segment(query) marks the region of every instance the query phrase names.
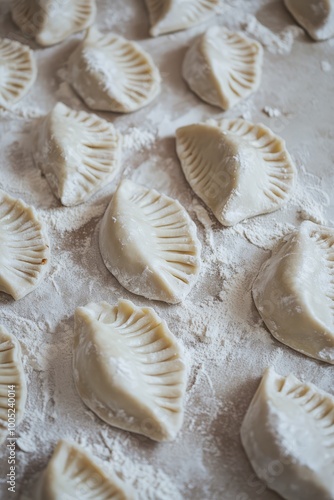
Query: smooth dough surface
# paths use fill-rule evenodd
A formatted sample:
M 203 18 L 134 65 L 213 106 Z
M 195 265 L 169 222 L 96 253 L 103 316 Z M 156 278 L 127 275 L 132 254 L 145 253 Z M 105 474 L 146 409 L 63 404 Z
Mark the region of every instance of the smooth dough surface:
M 56 197 L 60 199 L 61 203 L 66 206 L 73 206 L 85 201 L 102 187 L 111 182 L 120 169 L 121 161 L 121 136 L 117 132 L 112 124 L 94 114 L 87 113 L 83 111 L 75 111 L 69 108 L 62 103 L 58 103 L 45 118 L 41 120 L 37 128 L 33 133 L 35 146 L 33 156 L 36 163 L 45 175 Z
M 6 194 L 4 191 L 0 190 L 0 291 L 9 294 L 16 300 L 20 299 L 32 291 L 37 287 L 44 276 L 48 267 L 50 256 L 49 241 L 44 227 L 40 221 L 34 209 L 26 204 L 20 199 L 15 199 Z
M 277 136 L 268 128 L 261 124 L 256 125 L 239 118 L 235 119 L 210 120 L 206 123 L 193 124 L 177 129 L 176 134 L 176 144 L 177 152 L 185 176 L 192 189 L 212 211 L 222 225 L 231 226 L 245 219 L 277 210 L 287 202 L 295 182 L 296 169 L 282 139 Z
M 27 46 L 16 41 L 4 38 L 0 40 L 0 107 L 9 108 L 15 104 L 26 95 L 35 82 L 37 75 L 37 67 L 32 50 Z
M 212 26 L 193 43 L 186 54 L 183 64 L 183 76 L 191 89 L 203 100 L 222 109 L 227 110 L 256 91 L 260 85 L 262 72 L 263 50 L 259 43 L 239 33 L 231 32 L 224 27 Z
M 249 407 L 241 427 L 241 441 L 253 468 L 257 475 L 270 488 L 287 500 L 334 500 L 334 397 L 310 383 L 302 383 L 294 375 L 280 376 L 272 369 L 268 369 L 265 373 L 258 389 Z
M 160 74 L 150 55 L 143 50 L 137 43 L 131 42 L 120 36 L 113 34 L 101 34 L 96 29 L 90 28 L 87 33 L 86 37 L 70 57 L 69 62 L 69 76 L 72 86 L 90 108 L 96 110 L 126 113 L 135 111 L 150 103 L 160 93 Z
M 103 302 L 98 304 L 92 303 L 77 309 L 75 315 L 75 338 L 73 364 L 76 387 L 85 404 L 102 419 L 111 425 L 130 431 L 145 435 L 157 441 L 168 441 L 175 438 L 182 425 L 184 410 L 184 397 L 186 385 L 185 367 L 182 353 L 174 336 L 169 330 L 165 322 L 161 320 L 152 308 L 141 308 L 126 300 L 120 300 L 115 307 Z
M 131 488 L 126 485 L 114 474 L 104 472 L 84 449 L 66 440 L 60 440 L 57 445 L 49 462 L 46 468 L 42 473 L 39 480 L 33 496 L 33 500 L 82 500 L 86 499 L 99 500 L 134 500 L 135 496 Z
M 200 269 L 200 258 L 201 246 L 197 236 L 196 226 L 190 218 L 188 214 L 179 202 L 165 195 L 137 184 L 129 180 L 123 180 L 114 195 L 101 222 L 99 242 L 102 257 L 107 268 L 125 288 L 134 293 L 150 299 L 164 301 L 170 303 L 178 303 L 186 297 L 197 280 Z
M 296 20 L 309 34 L 315 41 L 320 41 L 328 39 L 334 36 L 334 0 L 284 0 L 287 8 Z
M 334 364 L 334 229 L 318 225 L 305 220 L 299 229 L 281 240 L 271 257 L 264 263 L 254 283 L 252 292 L 255 304 L 263 320 L 274 337 L 281 342 L 311 357 Z
M 205 21 L 214 14 L 214 10 L 219 3 L 219 0 L 146 0 L 146 4 L 148 9 L 151 26 L 150 32 L 151 36 L 156 36 L 173 32 L 186 29 Z
M 64 40 L 69 36 L 90 26 L 94 21 L 96 13 L 96 9 L 95 0 L 72 0 L 68 1 L 64 0 L 12 0 L 12 17 L 15 23 L 27 37 L 34 37 L 39 44 L 43 46 L 48 46 L 56 44 Z

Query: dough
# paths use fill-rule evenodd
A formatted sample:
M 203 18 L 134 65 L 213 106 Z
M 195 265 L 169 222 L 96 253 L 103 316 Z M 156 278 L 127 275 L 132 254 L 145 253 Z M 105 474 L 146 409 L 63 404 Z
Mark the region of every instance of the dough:
M 69 58 L 69 77 L 73 87 L 89 107 L 95 110 L 120 112 L 125 113 L 135 111 L 150 103 L 160 93 L 160 75 L 150 55 L 145 52 L 139 45 L 114 34 L 102 34 L 91 28 L 83 41 Z
M 212 26 L 204 34 L 197 38 L 186 54 L 183 65 L 183 76 L 189 86 L 200 98 L 209 103 L 225 110 L 229 109 L 247 97 L 258 89 L 260 85 L 262 72 L 263 50 L 259 43 L 241 34 L 231 32 L 224 27 Z
M 32 500 L 81 500 L 85 499 L 100 500 L 134 500 L 135 496 L 131 488 L 126 485 L 114 474 L 104 472 L 91 458 L 89 454 L 80 447 L 65 440 L 60 440 L 57 445 L 51 458 L 46 468 L 41 475 L 34 495 Z
M 282 239 L 270 258 L 263 265 L 253 285 L 253 295 L 256 306 L 267 327 L 275 338 L 294 349 L 314 358 L 334 364 L 334 229 L 317 225 L 306 220 L 298 230 Z
M 33 37 L 41 46 L 48 46 L 56 44 L 64 40 L 69 36 L 90 26 L 94 21 L 96 13 L 96 9 L 95 0 L 12 0 L 12 18 L 15 23 L 27 37 Z
M 183 406 L 186 384 L 185 368 L 181 351 L 174 336 L 169 330 L 165 322 L 160 319 L 152 308 L 141 308 L 126 300 L 120 300 L 115 307 L 104 302 L 97 304 L 92 303 L 77 309 L 75 315 L 75 336 L 73 364 L 76 387 L 85 404 L 102 419 L 111 425 L 147 436 L 158 441 L 173 440 L 182 426 L 184 410 Z
M 194 124 L 179 128 L 176 132 L 176 141 L 177 151 L 185 177 L 194 191 L 206 204 L 212 211 L 222 225 L 231 226 L 245 219 L 277 210 L 287 202 L 293 187 L 296 175 L 296 169 L 286 149 L 284 141 L 273 133 L 270 129 L 261 124 L 256 125 L 239 118 L 235 119 L 210 120 L 206 123 Z
M 285 4 L 287 8 L 296 20 L 309 34 L 314 40 L 319 41 L 325 40 L 334 36 L 334 0 L 285 0 Z
M 0 189 L 0 291 L 9 294 L 16 300 L 21 299 L 36 288 L 44 276 L 47 269 L 50 256 L 49 244 L 47 234 L 34 209 L 25 204 L 22 200 L 12 198 Z
M 177 303 L 183 300 L 196 282 L 200 269 L 200 255 L 201 247 L 198 239 L 195 225 L 179 202 L 158 192 L 136 184 L 129 180 L 123 180 L 120 184 L 110 203 L 102 220 L 99 240 L 101 253 L 105 264 L 109 270 L 125 288 L 134 293 L 150 299 L 164 301 L 170 303 Z
M 279 375 L 272 369 L 268 369 L 265 374 L 245 416 L 241 429 L 241 441 L 254 470 L 258 476 L 270 488 L 287 500 L 334 500 L 334 397 L 310 383 L 302 383 L 293 374 L 285 377 Z
M 102 187 L 111 182 L 120 169 L 121 161 L 121 136 L 116 131 L 113 125 L 94 114 L 90 114 L 83 111 L 75 111 L 58 102 L 51 112 L 42 120 L 34 133 L 35 137 L 34 158 L 36 163 L 44 173 L 54 193 L 64 206 L 73 206 L 85 201 Z
M 27 46 L 13 40 L 7 39 L 0 39 L 0 108 L 9 108 L 25 96 L 35 82 L 37 75 L 37 66 L 31 49 Z

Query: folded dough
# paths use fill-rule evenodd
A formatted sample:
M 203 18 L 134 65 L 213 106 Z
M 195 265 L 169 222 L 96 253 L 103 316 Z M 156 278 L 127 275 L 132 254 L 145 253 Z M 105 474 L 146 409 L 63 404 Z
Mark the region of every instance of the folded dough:
M 253 285 L 253 295 L 256 306 L 267 327 L 275 338 L 294 349 L 314 358 L 334 364 L 334 229 L 317 225 L 306 220 L 298 230 L 282 239 L 270 258 L 263 265 Z
M 204 34 L 197 38 L 186 54 L 183 65 L 183 76 L 189 86 L 200 98 L 209 103 L 227 110 L 234 106 L 241 100 L 246 98 L 260 87 L 262 71 L 263 49 L 259 43 L 239 33 L 233 33 L 223 27 L 213 26 L 207 30 Z
M 92 303 L 77 309 L 75 315 L 75 337 L 73 362 L 74 378 L 78 392 L 86 405 L 102 419 L 111 425 L 130 431 L 142 434 L 158 441 L 173 440 L 182 426 L 184 412 L 183 403 L 186 385 L 185 368 L 181 351 L 174 336 L 169 330 L 165 322 L 161 320 L 152 308 L 141 308 L 126 300 L 120 300 L 115 307 L 104 302 L 97 304 Z
M 309 383 L 302 383 L 293 374 L 285 377 L 279 375 L 272 369 L 268 369 L 265 373 L 258 389 L 249 407 L 241 427 L 241 441 L 254 470 L 259 478 L 270 488 L 287 500 L 334 500 L 334 396 Z
M 176 134 L 176 142 L 177 152 L 185 176 L 192 189 L 206 204 L 210 208 L 221 224 L 231 226 L 245 219 L 277 210 L 287 202 L 293 187 L 296 175 L 296 169 L 282 139 L 277 136 L 268 128 L 261 124 L 256 125 L 238 118 L 234 119 L 210 120 L 206 123 L 193 124 L 177 129 Z
M 72 110 L 62 103 L 57 103 L 51 112 L 41 121 L 34 133 L 35 138 L 34 159 L 45 175 L 54 193 L 64 206 L 73 206 L 85 201 L 102 187 L 111 182 L 120 169 L 121 159 L 121 137 L 112 124 L 94 114 Z
M 309 34 L 314 40 L 319 41 L 325 40 L 334 36 L 334 0 L 284 0 L 287 8 L 296 20 Z

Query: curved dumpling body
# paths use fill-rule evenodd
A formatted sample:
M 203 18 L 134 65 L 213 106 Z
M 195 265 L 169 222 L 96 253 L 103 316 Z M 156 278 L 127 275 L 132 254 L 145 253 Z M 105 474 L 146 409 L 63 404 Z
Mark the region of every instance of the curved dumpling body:
M 45 175 L 54 193 L 64 206 L 72 206 L 83 202 L 93 194 L 112 180 L 119 171 L 121 160 L 121 138 L 112 124 L 93 114 L 72 110 L 59 102 L 53 109 L 41 122 L 34 134 L 35 138 L 34 159 Z
M 284 0 L 287 8 L 300 25 L 306 30 L 313 39 L 318 41 L 325 40 L 334 36 L 334 0 Z
M 156 36 L 189 28 L 206 20 L 214 14 L 214 10 L 220 0 L 146 0 L 147 7 L 149 12 L 151 27 L 150 32 L 151 36 Z
M 227 110 L 257 90 L 260 84 L 262 71 L 263 49 L 259 43 L 238 33 L 233 33 L 223 27 L 213 26 L 195 41 L 186 54 L 183 65 L 183 76 L 189 86 L 200 98 L 209 103 Z
M 65 440 L 60 440 L 57 445 L 51 458 L 46 468 L 41 475 L 34 495 L 32 500 L 81 500 L 85 499 L 104 500 L 133 500 L 135 497 L 131 489 L 124 484 L 117 476 L 108 472 L 108 474 L 101 469 L 82 448 Z
M 97 304 L 92 303 L 76 310 L 75 318 L 74 371 L 74 378 L 79 393 L 84 402 L 104 421 L 119 428 L 142 434 L 158 441 L 173 440 L 183 423 L 183 401 L 186 383 L 185 370 L 181 352 L 174 336 L 169 330 L 165 322 L 160 319 L 152 308 L 141 308 L 126 300 L 120 300 L 117 306 L 111 306 L 104 302 Z
M 0 291 L 9 294 L 16 300 L 20 299 L 35 289 L 42 279 L 48 267 L 49 257 L 50 253 L 48 239 L 44 227 L 40 222 L 34 209 L 25 204 L 22 200 L 15 199 L 0 190 Z
M 277 210 L 287 201 L 293 186 L 296 173 L 294 165 L 285 147 L 285 142 L 262 124 L 255 125 L 241 119 L 224 119 L 218 122 L 211 119 L 208 123 L 190 125 L 180 128 L 176 131 L 176 141 L 177 151 L 185 177 L 194 191 L 206 204 L 223 225 L 231 226 L 245 219 Z
M 160 92 L 160 75 L 150 56 L 135 43 L 114 34 L 103 35 L 94 29 L 89 29 L 86 37 L 70 57 L 69 64 L 69 75 L 71 83 L 74 88 L 89 107 L 95 110 L 121 112 L 125 113 L 135 111 L 150 103 Z
M 197 279 L 200 268 L 200 243 L 197 237 L 195 225 L 179 202 L 155 191 L 136 184 L 129 180 L 123 180 L 116 191 L 102 220 L 99 243 L 101 252 L 105 265 L 123 286 L 133 293 L 155 300 L 160 300 L 170 303 L 177 303 L 183 300 L 189 292 Z
M 24 34 L 30 37 L 34 37 L 39 44 L 43 46 L 49 46 L 61 42 L 73 33 L 80 31 L 91 25 L 94 21 L 96 13 L 96 9 L 95 0 L 26 0 L 12 0 L 12 16 L 14 21 Z
M 0 107 L 8 108 L 20 100 L 30 89 L 36 80 L 37 72 L 37 66 L 31 49 L 27 46 L 13 40 L 7 39 L 0 39 Z
M 272 255 L 263 265 L 253 285 L 253 296 L 257 309 L 271 333 L 278 340 L 304 354 L 334 364 L 334 229 L 316 225 L 311 222 L 307 221 L 302 223 L 300 229 L 284 238 Z
M 21 349 L 18 340 L 12 335 L 7 332 L 4 328 L 0 326 L 0 443 L 3 443 L 9 435 L 9 430 L 14 430 L 13 427 L 9 427 L 9 423 L 13 421 L 13 417 L 15 417 L 15 424 L 17 427 L 22 420 L 26 403 L 27 393 L 26 382 L 21 359 Z
M 274 490 L 287 500 L 307 500 L 324 499 L 332 500 L 334 496 L 334 400 L 333 396 L 319 389 L 312 384 L 300 382 L 295 376 L 281 377 L 272 368 L 266 372 L 245 416 L 241 429 L 241 439 L 243 446 L 255 472 L 267 485 L 270 489 Z

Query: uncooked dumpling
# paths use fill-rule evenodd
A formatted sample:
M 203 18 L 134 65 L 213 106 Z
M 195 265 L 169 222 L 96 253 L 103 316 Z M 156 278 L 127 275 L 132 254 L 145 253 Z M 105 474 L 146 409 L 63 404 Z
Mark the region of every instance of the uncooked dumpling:
M 165 322 L 160 319 L 152 308 L 141 308 L 126 300 L 120 300 L 115 307 L 104 302 L 97 304 L 92 303 L 77 309 L 75 315 L 74 378 L 79 394 L 88 407 L 94 411 L 101 419 L 116 427 L 145 435 L 157 441 L 173 440 L 182 425 L 184 409 L 183 402 L 186 387 L 185 368 L 180 349 L 174 336 L 169 330 Z
M 38 43 L 43 46 L 49 46 L 61 42 L 69 36 L 90 26 L 94 21 L 96 13 L 96 9 L 95 0 L 12 0 L 12 16 L 14 21 L 26 36 L 35 38 Z
M 100 249 L 105 265 L 123 286 L 133 293 L 152 299 L 164 301 L 170 303 L 177 303 L 183 300 L 196 282 L 200 268 L 200 243 L 197 237 L 195 225 L 179 202 L 154 190 L 136 184 L 129 180 L 123 180 L 115 193 L 103 218 L 100 230 Z
M 12 198 L 4 192 L 0 190 L 0 291 L 9 294 L 16 300 L 20 299 L 35 289 L 43 278 L 48 266 L 49 258 L 50 254 L 47 234 L 34 209 L 25 204 L 22 200 Z
M 33 53 L 29 47 L 13 40 L 7 39 L 0 39 L 0 107 L 9 108 L 20 100 L 30 89 L 34 83 L 37 75 L 37 68 Z
M 265 373 L 258 389 L 250 405 L 241 427 L 241 441 L 254 470 L 259 478 L 265 482 L 267 486 L 288 500 L 334 500 L 334 396 L 309 383 L 302 383 L 293 374 L 285 377 L 279 375 L 272 369 L 268 369 Z
M 334 0 L 285 0 L 285 5 L 296 20 L 309 34 L 313 39 L 318 41 L 325 40 L 334 36 Z
M 334 364 L 334 229 L 325 227 L 307 221 L 302 223 L 300 229 L 282 239 L 270 258 L 263 265 L 253 285 L 253 295 L 256 306 L 265 323 L 272 334 L 278 340 L 304 354 Z
M 191 125 L 180 128 L 176 131 L 176 139 L 177 151 L 185 177 L 194 191 L 206 204 L 222 224 L 226 226 L 231 226 L 245 219 L 277 210 L 286 203 L 290 195 L 296 175 L 296 169 L 286 149 L 284 141 L 262 124 L 253 124 L 242 119 L 224 119 L 220 121 L 211 120 L 205 123 Z
M 36 163 L 44 173 L 54 193 L 60 200 L 63 205 L 72 206 L 83 202 L 102 187 L 111 182 L 119 170 L 121 161 L 121 138 L 112 124 L 93 114 L 72 110 L 59 102 L 48 115 L 42 120 L 34 133 L 35 137 L 34 158 Z
M 183 65 L 183 76 L 189 86 L 200 98 L 209 103 L 227 110 L 257 90 L 260 84 L 262 71 L 263 49 L 259 43 L 241 34 L 231 32 L 225 28 L 217 26 L 213 26 L 195 41 L 186 54 Z
M 89 29 L 86 37 L 71 56 L 68 65 L 71 84 L 88 106 L 95 110 L 121 112 L 125 113 L 135 111 L 150 103 L 160 92 L 160 75 L 150 56 L 135 43 L 127 40 L 120 36 L 113 34 L 102 34 L 94 29 Z
M 41 475 L 33 499 L 35 500 L 134 500 L 135 496 L 131 488 L 126 485 L 114 474 L 104 472 L 84 449 L 76 445 L 65 440 L 60 440 L 57 445 L 49 462 L 46 468 Z
M 156 36 L 189 28 L 202 22 L 213 16 L 215 7 L 219 4 L 219 0 L 146 0 L 146 2 L 149 13 L 151 28 L 150 32 L 151 36 Z
M 12 335 L 7 332 L 4 328 L 0 326 L 0 444 L 4 442 L 8 438 L 16 436 L 16 428 L 22 420 L 26 403 L 27 393 L 26 382 L 21 359 L 21 349 L 18 340 Z M 8 440 L 7 445 L 12 443 Z

